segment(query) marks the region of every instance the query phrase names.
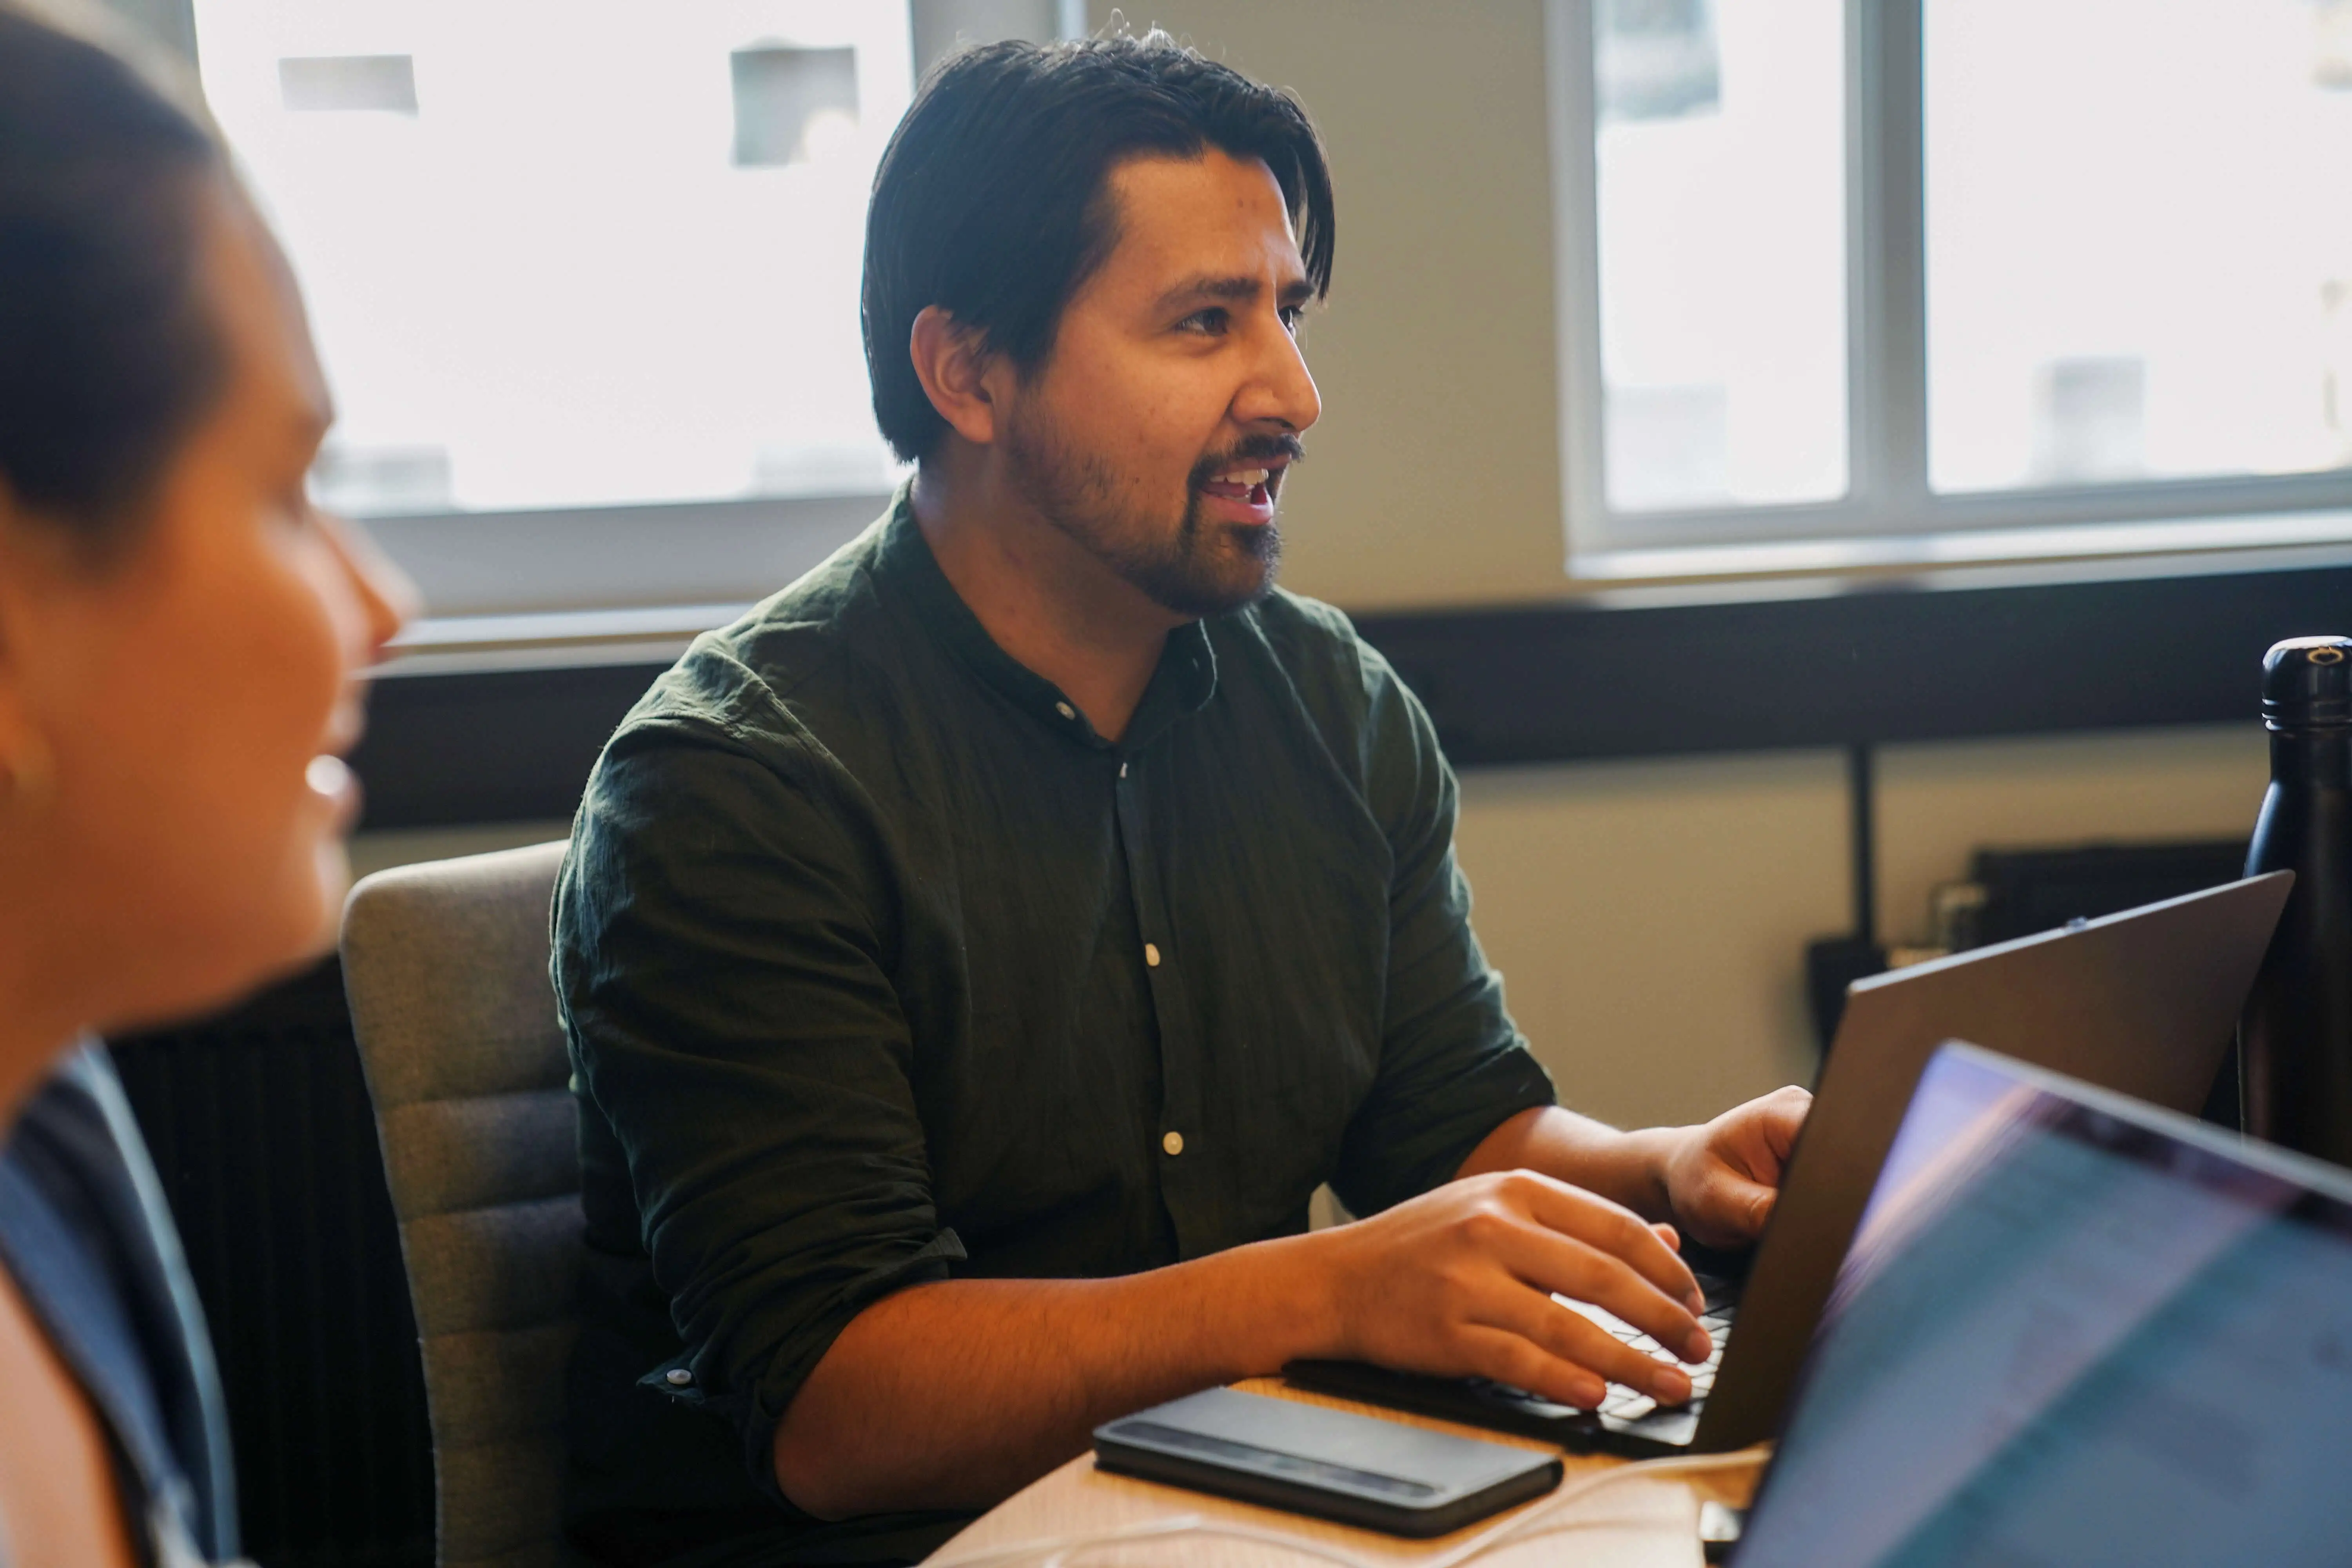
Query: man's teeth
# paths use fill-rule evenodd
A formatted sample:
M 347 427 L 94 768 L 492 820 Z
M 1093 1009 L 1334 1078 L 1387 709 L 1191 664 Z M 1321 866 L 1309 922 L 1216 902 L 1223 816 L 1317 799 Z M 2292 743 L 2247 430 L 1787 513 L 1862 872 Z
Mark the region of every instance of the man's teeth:
M 1217 476 L 1217 482 L 1253 487 L 1265 483 L 1270 476 L 1270 470 L 1263 468 L 1232 471 Z

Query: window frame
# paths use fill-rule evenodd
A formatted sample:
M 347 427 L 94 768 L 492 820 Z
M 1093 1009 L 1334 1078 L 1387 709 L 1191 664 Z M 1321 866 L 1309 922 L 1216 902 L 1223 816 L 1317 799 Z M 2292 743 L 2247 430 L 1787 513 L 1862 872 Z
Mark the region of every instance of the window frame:
M 1929 485 L 1926 336 L 1924 0 L 1845 0 L 1848 490 L 1832 502 L 1617 511 L 1606 503 L 1599 285 L 1593 8 L 1598 0 L 1546 0 L 1547 69 L 1553 163 L 1564 530 L 1570 578 L 1601 581 L 2257 550 L 2352 541 L 2352 468 L 2300 475 L 2147 480 L 1937 495 Z

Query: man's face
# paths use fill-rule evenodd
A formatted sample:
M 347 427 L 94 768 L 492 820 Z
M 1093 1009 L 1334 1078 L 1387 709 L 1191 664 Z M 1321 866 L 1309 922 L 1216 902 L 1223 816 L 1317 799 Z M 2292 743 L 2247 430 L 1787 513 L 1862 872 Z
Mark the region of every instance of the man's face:
M 1275 509 L 1286 465 L 1303 455 L 1297 437 L 1319 416 L 1320 401 L 1294 337 L 1299 313 L 1312 295 L 1279 186 L 1262 161 L 1240 161 L 1213 149 L 1198 161 L 1142 157 L 1118 166 L 1108 182 L 1118 222 L 1116 248 L 1066 307 L 1048 361 L 1023 382 L 1004 414 L 1003 437 L 1010 476 L 1033 506 L 1150 599 L 1183 618 L 1214 615 L 1256 601 L 1270 587 L 1281 552 Z

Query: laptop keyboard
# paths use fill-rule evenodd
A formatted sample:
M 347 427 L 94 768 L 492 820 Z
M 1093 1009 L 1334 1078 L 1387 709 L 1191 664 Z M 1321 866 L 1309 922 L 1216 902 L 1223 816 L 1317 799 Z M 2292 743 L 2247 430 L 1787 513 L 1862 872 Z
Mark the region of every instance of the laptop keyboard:
M 1587 1318 L 1623 1342 L 1660 1361 L 1685 1367 L 1690 1373 L 1694 1393 L 1690 1400 L 1676 1408 L 1695 1412 L 1701 1408 L 1713 1384 L 1738 1310 L 1734 1303 L 1711 1301 L 1697 1321 L 1713 1340 L 1710 1356 L 1704 1365 L 1689 1367 L 1650 1335 L 1600 1306 L 1555 1296 L 1561 1304 Z M 1612 1383 L 1598 1413 L 1605 1420 L 1637 1421 L 1660 1408 L 1658 1402 L 1646 1394 L 1625 1385 Z
M 1609 1384 L 1599 1410 L 1591 1412 L 1556 1404 L 1522 1389 L 1479 1378 L 1454 1379 L 1391 1372 L 1361 1363 L 1302 1361 L 1285 1367 L 1286 1377 L 1301 1386 L 1534 1436 L 1581 1450 L 1600 1436 L 1636 1445 L 1629 1452 L 1674 1451 L 1696 1441 L 1701 1410 L 1712 1390 L 1736 1317 L 1744 1280 L 1701 1270 L 1697 1279 L 1706 1300 L 1698 1321 L 1710 1336 L 1713 1350 L 1705 1365 L 1686 1368 L 1693 1380 L 1693 1396 L 1681 1405 L 1661 1406 L 1646 1394 L 1622 1385 Z M 1623 1342 L 1660 1360 L 1684 1365 L 1652 1337 L 1598 1306 L 1556 1298 Z

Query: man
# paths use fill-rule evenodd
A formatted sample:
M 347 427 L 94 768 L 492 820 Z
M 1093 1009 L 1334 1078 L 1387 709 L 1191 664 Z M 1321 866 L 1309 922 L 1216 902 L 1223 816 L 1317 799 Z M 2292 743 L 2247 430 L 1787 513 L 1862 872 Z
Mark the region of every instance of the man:
M 1276 497 L 1320 408 L 1294 333 L 1332 271 L 1333 202 L 1321 148 L 1297 105 L 1159 37 L 964 54 L 927 85 L 885 154 L 869 216 L 863 310 L 878 419 L 918 475 L 873 530 L 738 625 L 701 639 L 614 735 L 587 794 L 556 901 L 556 976 L 578 1066 L 591 1257 L 586 1332 L 575 1369 L 573 1502 L 578 1538 L 611 1562 L 848 1562 L 920 1554 L 964 1518 L 1079 1450 L 1097 1422 L 1310 1354 L 1495 1378 L 1589 1406 L 1612 1379 L 1681 1400 L 1690 1384 L 1552 1300 L 1553 1291 L 1604 1305 L 1696 1361 L 1708 1352 L 1674 1227 L 1732 1243 L 1761 1224 L 1806 1099 L 1791 1089 L 1697 1128 L 1622 1133 L 1558 1109 L 1475 943 L 1452 848 L 1455 789 L 1422 708 L 1336 611 L 1274 590 Z M 1307 1234 L 1308 1195 L 1328 1180 L 1361 1221 Z

